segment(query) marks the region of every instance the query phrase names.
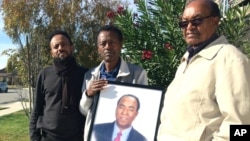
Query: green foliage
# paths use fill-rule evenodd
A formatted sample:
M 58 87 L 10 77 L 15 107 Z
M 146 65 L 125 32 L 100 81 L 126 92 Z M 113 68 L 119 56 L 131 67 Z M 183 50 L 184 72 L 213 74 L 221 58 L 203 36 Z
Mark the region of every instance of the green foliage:
M 186 0 L 149 0 L 147 4 L 144 0 L 136 0 L 137 11 L 133 12 L 126 7 L 115 7 L 119 1 L 112 1 L 95 0 L 95 3 L 88 3 L 87 0 L 75 1 L 60 1 L 60 3 L 54 0 L 47 1 L 43 0 L 39 1 L 34 1 L 28 4 L 21 0 L 15 2 L 7 0 L 3 0 L 2 8 L 5 21 L 5 30 L 10 37 L 22 47 L 18 52 L 11 57 L 7 67 L 13 70 L 16 69 L 23 83 L 33 84 L 33 82 L 39 69 L 47 65 L 52 61 L 49 52 L 48 42 L 45 37 L 52 30 L 58 28 L 66 29 L 72 37 L 76 49 L 75 54 L 80 64 L 89 67 L 96 66 L 100 61 L 97 54 L 95 45 L 96 41 L 96 33 L 99 27 L 110 22 L 120 27 L 124 34 L 125 41 L 122 56 L 124 59 L 137 64 L 145 68 L 148 73 L 149 81 L 149 85 L 167 86 L 172 80 L 180 60 L 187 46 L 182 38 L 181 30 L 178 26 L 179 17 L 182 13 Z M 218 32 L 226 36 L 232 44 L 241 49 L 250 56 L 250 48 L 249 37 L 244 36 L 249 32 L 249 18 L 247 14 L 248 7 L 244 8 L 234 7 L 228 10 L 221 22 Z M 23 43 L 22 37 L 28 37 L 28 43 Z M 33 70 L 28 75 L 29 70 Z M 108 10 L 115 9 L 112 11 Z
M 137 9 L 138 13 L 134 13 L 126 8 L 124 10 L 120 7 L 116 10 L 109 16 L 112 22 L 120 27 L 124 33 L 125 39 L 123 57 L 141 66 L 147 70 L 150 85 L 167 86 L 172 81 L 180 59 L 182 56 L 186 46 L 182 36 L 181 30 L 179 29 L 177 24 L 179 19 L 177 18 L 181 15 L 184 8 L 185 0 L 152 0 L 147 3 L 143 0 L 138 0 Z M 249 39 L 245 37 L 247 31 L 249 33 L 249 18 L 247 18 L 247 8 L 233 7 L 226 12 L 219 29 L 219 33 L 225 35 L 231 43 L 242 49 L 245 53 L 249 52 L 249 45 L 250 47 Z
M 229 41 L 229 42 L 233 44 L 240 49 L 250 57 L 250 38 L 249 40 L 250 33 L 247 38 L 246 34 L 250 32 L 250 19 L 248 10 L 249 11 L 250 9 L 248 4 L 246 7 L 242 7 L 236 6 L 229 9 L 225 14 L 221 20 L 221 23 L 218 30 L 220 34 L 225 35 Z
M 148 73 L 149 80 L 149 84 L 152 85 L 162 86 L 165 87 L 171 82 L 173 78 L 181 57 L 182 56 L 186 46 L 184 40 L 182 40 L 182 34 L 180 29 L 177 24 L 185 3 L 184 0 L 175 1 L 177 0 L 161 0 L 149 1 L 148 5 L 144 0 L 139 0 L 137 6 L 137 13 L 134 13 L 127 9 L 121 12 L 119 12 L 123 9 L 118 7 L 118 10 L 114 14 L 118 16 L 111 17 L 112 22 L 121 28 L 124 34 L 125 39 L 123 56 L 124 58 L 145 68 Z
M 27 141 L 29 140 L 29 136 L 28 123 L 29 125 L 28 119 L 25 115 L 23 111 L 20 111 L 9 115 L 1 116 L 0 119 L 0 141 Z
M 86 67 L 91 67 L 95 66 L 100 62 L 95 45 L 96 33 L 99 26 L 106 24 L 108 19 L 105 15 L 108 10 L 114 6 L 116 6 L 122 1 L 112 0 L 107 1 L 99 0 L 92 1 L 86 0 L 69 1 L 67 0 L 60 1 L 56 0 L 44 0 L 34 1 L 20 0 L 16 1 L 10 0 L 3 0 L 1 4 L 1 14 L 3 15 L 4 23 L 4 30 L 8 36 L 12 39 L 13 43 L 17 44 L 19 48 L 17 51 L 9 55 L 10 60 L 8 61 L 7 68 L 8 72 L 17 72 L 20 84 L 33 87 L 35 87 L 36 77 L 41 68 L 43 68 L 51 64 L 52 60 L 48 39 L 48 34 L 57 29 L 63 29 L 67 31 L 71 37 L 74 44 L 75 51 L 74 54 L 79 64 Z

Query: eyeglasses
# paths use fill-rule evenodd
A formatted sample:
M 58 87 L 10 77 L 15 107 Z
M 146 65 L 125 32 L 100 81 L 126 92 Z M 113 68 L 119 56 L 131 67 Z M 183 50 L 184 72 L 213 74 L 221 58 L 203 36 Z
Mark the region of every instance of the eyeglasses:
M 212 15 L 209 16 L 197 18 L 190 20 L 185 21 L 181 21 L 178 23 L 180 28 L 184 29 L 187 28 L 187 27 L 190 22 L 193 26 L 198 26 L 202 24 L 203 20 L 207 18 L 212 17 Z

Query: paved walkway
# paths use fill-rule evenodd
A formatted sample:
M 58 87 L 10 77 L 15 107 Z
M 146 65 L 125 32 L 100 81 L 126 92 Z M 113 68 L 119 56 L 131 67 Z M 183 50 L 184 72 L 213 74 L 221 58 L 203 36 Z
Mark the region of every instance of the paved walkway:
M 9 114 L 19 111 L 23 109 L 23 107 L 20 101 L 16 101 L 18 102 L 13 102 L 5 104 L 0 104 L 0 108 L 1 108 L 0 112 L 0 116 L 8 115 Z M 6 108 L 7 109 L 2 109 L 2 108 Z M 28 102 L 27 105 L 28 107 Z M 25 102 L 24 104 L 26 104 Z

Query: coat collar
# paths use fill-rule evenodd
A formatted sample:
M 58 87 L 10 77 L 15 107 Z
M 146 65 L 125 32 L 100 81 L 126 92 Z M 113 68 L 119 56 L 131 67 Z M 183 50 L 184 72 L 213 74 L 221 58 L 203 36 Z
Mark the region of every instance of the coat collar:
M 213 58 L 214 58 L 221 48 L 223 48 L 224 44 L 228 44 L 228 42 L 226 38 L 224 38 L 226 37 L 222 35 L 214 41 L 212 42 L 206 47 L 197 54 L 197 56 L 200 56 L 206 59 L 211 60 Z M 181 62 L 187 61 L 187 59 L 189 54 L 186 50 L 186 52 L 183 57 L 182 56 Z
M 121 63 L 120 68 L 118 72 L 117 77 L 124 76 L 126 76 L 130 74 L 130 72 L 127 64 L 121 57 Z M 103 60 L 96 68 L 95 67 L 91 73 L 91 74 L 97 78 L 98 76 L 99 78 L 100 70 L 100 69 L 102 65 L 104 62 Z

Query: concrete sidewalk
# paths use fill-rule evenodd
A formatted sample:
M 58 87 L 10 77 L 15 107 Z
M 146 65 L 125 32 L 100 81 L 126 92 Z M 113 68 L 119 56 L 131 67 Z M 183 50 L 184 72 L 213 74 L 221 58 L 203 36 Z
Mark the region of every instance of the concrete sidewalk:
M 17 102 L 13 102 L 4 104 L 0 104 L 0 108 L 1 108 L 0 112 L 0 116 L 8 115 L 9 114 L 19 111 L 23 109 L 22 103 L 19 101 L 15 101 Z M 29 106 L 28 103 L 23 103 L 26 104 L 28 105 L 26 106 Z M 6 109 L 1 109 L 4 108 Z

